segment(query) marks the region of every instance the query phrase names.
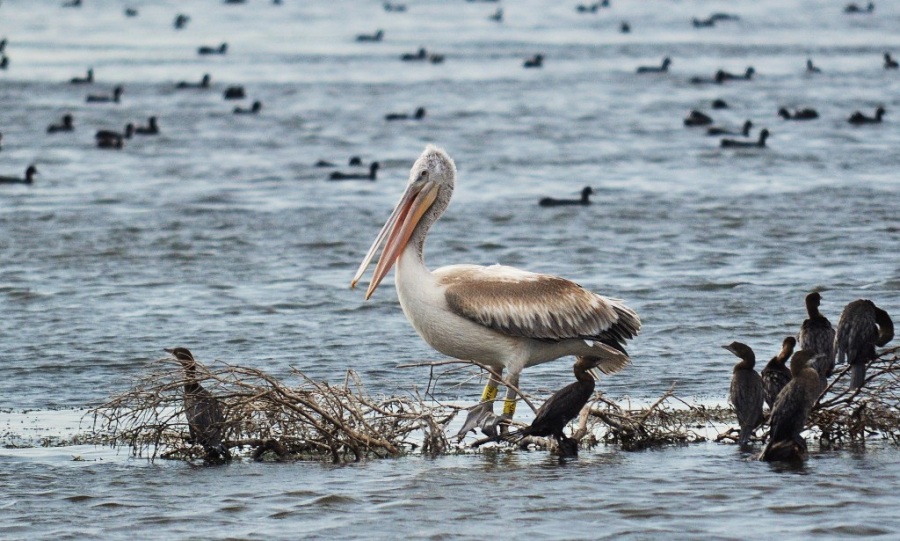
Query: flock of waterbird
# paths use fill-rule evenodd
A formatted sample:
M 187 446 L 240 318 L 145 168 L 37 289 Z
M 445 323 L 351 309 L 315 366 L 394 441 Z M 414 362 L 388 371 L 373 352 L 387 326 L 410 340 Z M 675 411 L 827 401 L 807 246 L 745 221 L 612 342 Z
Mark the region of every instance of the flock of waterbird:
M 766 461 L 801 460 L 807 455 L 806 441 L 801 435 L 813 406 L 826 390 L 838 364 L 847 363 L 851 370 L 851 389 L 857 389 L 866 384 L 866 367 L 877 355 L 876 347 L 883 347 L 894 338 L 894 325 L 888 313 L 867 299 L 855 300 L 846 305 L 841 313 L 836 330 L 820 310 L 821 293 L 813 292 L 806 296 L 805 303 L 808 316 L 801 324 L 796 337 L 790 335 L 784 339 L 780 350 L 758 374 L 755 369 L 756 356 L 753 350 L 742 342 L 733 342 L 723 347 L 742 360 L 733 369 L 728 399 L 735 409 L 740 427 L 738 444 L 748 446 L 754 433 L 766 420 L 763 409 L 764 402 L 769 407 L 769 428 L 768 441 L 759 458 Z M 790 369 L 786 364 L 790 358 Z
M 378 251 L 382 251 L 366 296 L 367 300 L 384 277 L 396 264 L 396 286 L 403 311 L 422 338 L 442 354 L 477 361 L 495 369 L 497 374 L 510 370 L 503 415 L 495 416 L 492 409 L 500 379 L 493 374 L 478 405 L 471 410 L 458 436 L 478 428 L 489 437 L 476 443 L 501 440 L 515 442 L 526 436 L 553 436 L 563 456 L 577 456 L 577 444 L 562 431 L 590 399 L 599 373 L 618 372 L 629 362 L 624 343 L 638 334 L 641 324 L 637 314 L 620 301 L 594 294 L 565 279 L 501 266 L 450 265 L 430 272 L 424 265 L 423 252 L 426 233 L 446 208 L 454 187 L 456 168 L 445 152 L 430 145 L 412 167 L 408 188 L 363 261 L 352 283 L 357 283 Z M 736 341 L 724 347 L 742 360 L 734 368 L 729 396 L 740 422 L 739 444 L 748 445 L 755 431 L 766 422 L 762 403 L 769 405 L 769 436 L 761 460 L 793 460 L 806 456 L 806 444 L 801 434 L 810 411 L 832 377 L 837 360 L 852 365 L 852 387 L 865 385 L 865 366 L 894 335 L 890 316 L 868 299 L 854 300 L 843 309 L 836 331 L 819 311 L 821 296 L 816 291 L 805 298 L 809 318 L 802 323 L 797 337 L 785 337 L 780 351 L 759 375 L 755 370 L 755 354 L 749 346 Z M 224 442 L 225 421 L 219 401 L 196 380 L 196 361 L 186 348 L 168 350 L 181 364 L 185 375 L 184 400 L 192 442 L 202 446 L 210 459 L 231 459 Z M 575 382 L 558 391 L 542 405 L 529 427 L 506 431 L 515 409 L 519 373 L 525 368 L 567 355 L 576 355 Z M 721 139 L 722 148 L 765 147 L 769 131 L 763 127 L 756 141 L 748 140 L 754 123 L 748 119 L 740 130 L 716 127 L 708 114 L 694 110 L 684 121 L 684 125 L 707 127 L 707 134 L 740 136 L 745 139 Z M 128 123 L 123 132 L 101 128 L 95 135 L 97 147 L 121 149 L 125 140 L 137 135 L 157 135 L 160 131 L 156 116 L 149 116 L 147 126 Z M 691 77 L 691 84 L 720 84 L 752 80 L 757 70 L 752 67 L 737 75 L 719 69 L 712 78 Z M 369 163 L 367 173 L 333 171 L 328 180 L 376 180 L 379 162 Z M 588 205 L 593 188 L 585 186 L 579 199 L 541 198 L 539 206 Z M 446 58 L 423 47 L 400 57 L 400 61 L 442 63 Z M 777 114 L 785 120 L 803 121 L 819 119 L 818 112 L 808 107 L 791 112 L 780 107 Z M 125 89 L 117 85 L 110 94 L 87 94 L 86 103 L 119 104 Z M 847 119 L 851 125 L 881 123 L 885 110 L 880 106 L 872 118 L 857 111 Z M 693 27 L 704 28 L 740 17 L 719 12 L 705 19 L 692 19 Z M 75 131 L 73 116 L 66 112 L 59 123 L 47 126 L 48 135 Z M 385 121 L 419 121 L 426 117 L 424 106 L 411 113 L 389 113 Z M 639 66 L 637 74 L 667 74 L 673 62 L 668 56 L 659 66 Z M 205 73 L 198 82 L 178 82 L 176 89 L 211 89 L 211 76 Z M 23 177 L 0 177 L 0 183 L 32 183 L 37 168 L 31 164 Z M 197 55 L 227 55 L 228 43 L 197 48 Z M 73 77 L 67 84 L 79 86 L 95 83 L 94 69 L 89 67 L 84 77 Z M 546 57 L 540 52 L 524 60 L 524 69 L 542 68 Z M 381 42 L 386 36 L 382 29 L 355 37 L 358 42 Z M 608 0 L 575 8 L 580 13 L 593 13 L 610 6 Z M 224 99 L 244 99 L 244 87 L 234 86 L 225 90 Z M 258 114 L 263 105 L 255 100 L 250 108 L 234 107 L 234 114 Z M 844 10 L 847 14 L 873 13 L 873 3 L 863 8 L 850 3 Z M 7 40 L 0 41 L 0 69 L 8 69 Z M 172 25 L 178 30 L 185 29 L 191 17 L 177 14 Z M 406 12 L 404 4 L 384 3 L 385 12 Z M 898 64 L 886 51 L 883 69 L 898 69 Z M 807 59 L 806 73 L 817 74 L 823 70 Z M 499 23 L 504 20 L 501 7 L 488 18 Z M 62 7 L 79 8 L 82 0 L 71 0 Z M 728 108 L 724 100 L 714 100 L 713 109 Z M 365 166 L 357 156 L 350 159 L 349 166 Z M 137 17 L 136 8 L 126 8 L 125 16 Z M 631 25 L 623 21 L 620 31 L 631 32 Z M 333 167 L 333 163 L 322 160 L 316 166 Z

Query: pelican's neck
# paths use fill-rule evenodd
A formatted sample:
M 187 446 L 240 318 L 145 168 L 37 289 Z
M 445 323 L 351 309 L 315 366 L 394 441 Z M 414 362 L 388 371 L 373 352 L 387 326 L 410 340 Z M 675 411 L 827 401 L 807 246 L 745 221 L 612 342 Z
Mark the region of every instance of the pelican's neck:
M 424 260 L 424 246 L 427 235 L 431 228 L 444 212 L 449 204 L 450 198 L 452 194 L 452 186 L 441 189 L 433 204 L 423 215 L 413 232 L 408 243 L 401 256 L 401 260 L 407 260 L 411 259 L 423 268 L 427 269 Z

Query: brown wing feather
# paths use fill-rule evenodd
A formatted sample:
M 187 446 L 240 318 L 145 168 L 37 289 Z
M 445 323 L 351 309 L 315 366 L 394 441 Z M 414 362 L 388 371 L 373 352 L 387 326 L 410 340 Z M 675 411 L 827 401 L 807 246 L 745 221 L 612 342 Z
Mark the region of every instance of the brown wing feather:
M 554 341 L 569 338 L 591 339 L 600 341 L 624 352 L 624 342 L 638 334 L 641 324 L 638 315 L 620 301 L 595 294 L 570 281 L 554 276 L 531 273 L 497 265 L 489 267 L 461 266 L 439 268 L 434 273 L 445 288 L 445 298 L 450 309 L 456 314 L 508 335 Z

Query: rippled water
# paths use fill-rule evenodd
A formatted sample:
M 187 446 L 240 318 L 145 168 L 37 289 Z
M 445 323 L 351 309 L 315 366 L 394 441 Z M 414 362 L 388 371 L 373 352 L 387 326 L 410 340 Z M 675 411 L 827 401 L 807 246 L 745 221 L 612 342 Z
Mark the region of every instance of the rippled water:
M 6 0 L 0 8 L 0 35 L 8 37 L 9 70 L 0 73 L 1 174 L 19 174 L 33 161 L 41 172 L 33 186 L 0 186 L 0 360 L 0 408 L 36 410 L 62 427 L 70 417 L 52 410 L 95 406 L 173 345 L 189 346 L 200 360 L 239 362 L 285 376 L 293 366 L 315 378 L 335 381 L 352 366 L 375 393 L 404 393 L 425 382 L 428 373 L 396 365 L 439 357 L 411 331 L 387 282 L 368 303 L 347 287 L 353 272 L 405 184 L 409 167 L 427 142 L 445 147 L 460 172 L 453 204 L 428 239 L 428 264 L 497 262 L 568 277 L 595 291 L 624 299 L 645 321 L 641 335 L 629 348 L 634 365 L 600 384 L 613 397 L 654 398 L 674 381 L 685 398 L 723 402 L 733 359 L 718 346 L 739 338 L 767 359 L 804 318 L 803 296 L 815 287 L 823 291 L 823 312 L 834 322 L 848 301 L 866 296 L 896 315 L 900 310 L 898 191 L 900 76 L 880 67 L 885 49 L 900 53 L 897 6 L 879 2 L 876 16 L 847 16 L 818 2 L 615 2 L 597 15 L 578 15 L 574 3 L 510 2 L 501 26 L 487 19 L 495 4 L 410 1 L 407 14 L 384 12 L 380 2 L 266 2 L 227 7 L 214 0 L 135 2 L 141 16 L 126 20 L 121 1 L 88 0 L 81 10 L 61 9 L 59 1 Z M 817 454 L 798 472 L 755 463 L 732 446 L 704 444 L 636 453 L 601 447 L 564 466 L 541 452 L 392 460 L 348 466 L 234 464 L 220 469 L 141 461 L 91 447 L 0 449 L 0 538 L 259 537 L 449 538 L 517 534 L 546 538 L 652 537 L 897 536 L 898 451 L 891 446 Z M 680 121 L 693 107 L 707 110 L 715 97 L 727 100 L 732 109 L 712 112 L 718 123 L 736 127 L 748 118 L 773 132 L 767 150 L 731 151 Z M 152 114 L 160 117 L 161 136 L 129 140 L 121 153 L 93 148 L 93 131 L 142 121 Z M 328 183 L 317 159 L 343 164 L 351 154 L 382 162 L 379 182 Z M 541 397 L 571 380 L 570 363 L 564 360 L 526 370 L 521 385 Z M 220 94 L 229 84 L 241 84 L 265 105 L 259 117 L 236 117 Z M 758 71 L 754 81 L 699 88 L 686 80 L 721 68 L 740 73 L 750 64 Z M 575 197 L 585 184 L 598 191 L 590 208 L 542 209 L 535 202 L 544 195 Z M 880 104 L 889 111 L 882 125 L 853 128 L 844 119 L 857 108 L 869 114 Z M 818 108 L 821 120 L 784 123 L 775 113 L 780 106 Z M 441 65 L 401 63 L 398 56 L 424 46 L 447 57 Z M 121 82 L 126 90 L 121 105 L 85 105 L 84 94 L 106 92 Z M 736 12 L 742 19 L 698 31 L 688 21 L 718 11 Z M 480 382 L 438 388 L 440 398 L 475 400 Z M 670 75 L 636 77 L 634 67 L 658 63 L 666 54 L 674 59 Z M 429 110 L 424 122 L 384 123 L 386 112 L 411 112 L 420 105 Z M 199 79 L 211 73 L 211 91 L 174 91 L 174 81 Z M 66 111 L 75 115 L 75 134 L 44 134 Z M 198 58 L 195 47 L 229 41 L 228 56 Z M 90 89 L 63 83 L 91 65 L 98 80 Z M 387 33 L 383 43 L 357 44 L 352 37 L 381 28 Z M 543 70 L 523 70 L 521 61 L 540 51 L 546 58 Z M 180 33 L 170 26 L 178 11 L 193 19 Z M 803 73 L 807 56 L 824 70 L 820 76 Z M 632 34 L 617 33 L 621 20 L 630 21 Z M 71 462 L 72 454 L 102 462 Z

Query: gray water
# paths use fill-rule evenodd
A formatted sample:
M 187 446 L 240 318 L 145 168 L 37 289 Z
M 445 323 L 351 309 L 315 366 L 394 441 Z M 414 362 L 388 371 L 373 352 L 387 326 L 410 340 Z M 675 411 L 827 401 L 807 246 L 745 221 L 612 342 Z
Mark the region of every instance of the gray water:
M 9 70 L 0 73 L 0 174 L 13 175 L 35 162 L 40 173 L 34 186 L 0 186 L 0 409 L 39 413 L 52 430 L 87 430 L 70 421 L 146 372 L 163 347 L 186 346 L 201 360 L 248 364 L 286 378 L 292 366 L 319 380 L 341 381 L 346 368 L 356 369 L 372 393 L 405 394 L 426 383 L 428 371 L 397 366 L 441 358 L 410 329 L 388 279 L 369 302 L 347 284 L 405 184 L 410 165 L 428 142 L 446 148 L 460 170 L 452 205 L 429 237 L 426 256 L 431 268 L 453 263 L 499 263 L 565 276 L 596 292 L 623 299 L 641 315 L 645 327 L 628 349 L 634 364 L 600 384 L 608 396 L 651 400 L 677 380 L 680 397 L 723 404 L 734 359 L 718 346 L 741 339 L 767 360 L 805 317 L 804 294 L 821 289 L 823 311 L 835 324 L 844 304 L 862 296 L 900 314 L 898 189 L 900 73 L 881 69 L 884 50 L 900 53 L 900 7 L 879 2 L 874 15 L 849 16 L 822 2 L 617 1 L 593 16 L 577 14 L 574 3 L 527 0 L 505 5 L 505 23 L 488 21 L 496 3 L 410 1 L 408 13 L 386 13 L 379 2 L 285 0 L 281 7 L 259 0 L 232 7 L 215 0 L 134 2 L 140 17 L 124 18 L 122 1 L 88 0 L 82 9 L 62 9 L 58 0 L 6 0 L 0 7 L 0 36 L 8 37 Z M 564 465 L 542 452 L 469 454 L 432 460 L 415 457 L 350 465 L 237 463 L 216 468 L 128 458 L 127 452 L 83 446 L 0 450 L 0 538 L 470 538 L 516 534 L 540 538 L 730 538 L 898 536 L 899 452 L 889 445 L 814 454 L 800 470 L 756 463 L 733 446 L 710 443 L 633 453 L 601 446 Z M 710 112 L 718 123 L 736 128 L 747 118 L 772 131 L 768 150 L 728 150 L 681 120 L 694 107 Z M 94 148 L 93 131 L 145 120 L 157 114 L 163 134 L 129 140 L 121 152 Z M 327 183 L 319 158 L 343 165 L 351 154 L 383 164 L 378 182 Z M 569 359 L 526 370 L 521 385 L 542 398 L 572 379 Z M 221 91 L 236 83 L 265 105 L 260 116 L 235 117 Z M 598 191 L 590 208 L 547 209 L 536 206 L 541 196 L 575 197 L 586 184 Z M 687 78 L 756 67 L 754 81 L 697 87 Z M 479 397 L 480 381 L 438 386 L 437 399 L 470 402 Z M 775 113 L 780 106 L 818 108 L 820 120 L 784 123 Z M 870 115 L 879 104 L 889 111 L 881 125 L 854 127 L 844 121 L 857 108 Z M 439 65 L 400 63 L 399 56 L 423 46 L 447 57 Z M 738 13 L 742 20 L 696 30 L 688 21 L 718 11 Z M 115 83 L 126 86 L 121 105 L 86 105 L 85 94 L 110 92 Z M 43 130 L 68 111 L 75 116 L 76 133 L 48 135 Z M 668 54 L 674 61 L 669 75 L 635 76 L 636 66 L 658 64 Z M 385 123 L 385 113 L 428 109 L 422 122 Z M 210 72 L 212 90 L 175 91 L 174 82 L 197 79 Z M 196 46 L 230 43 L 225 57 L 199 58 Z M 98 82 L 89 87 L 65 84 L 92 65 Z M 382 43 L 356 43 L 353 36 L 383 28 Z M 540 70 L 522 70 L 521 62 L 537 52 L 547 59 Z M 182 32 L 170 25 L 179 11 L 193 18 Z M 804 74 L 807 56 L 824 69 L 821 75 Z M 725 98 L 731 109 L 709 111 L 714 98 Z M 617 32 L 623 19 L 632 25 L 631 35 Z

